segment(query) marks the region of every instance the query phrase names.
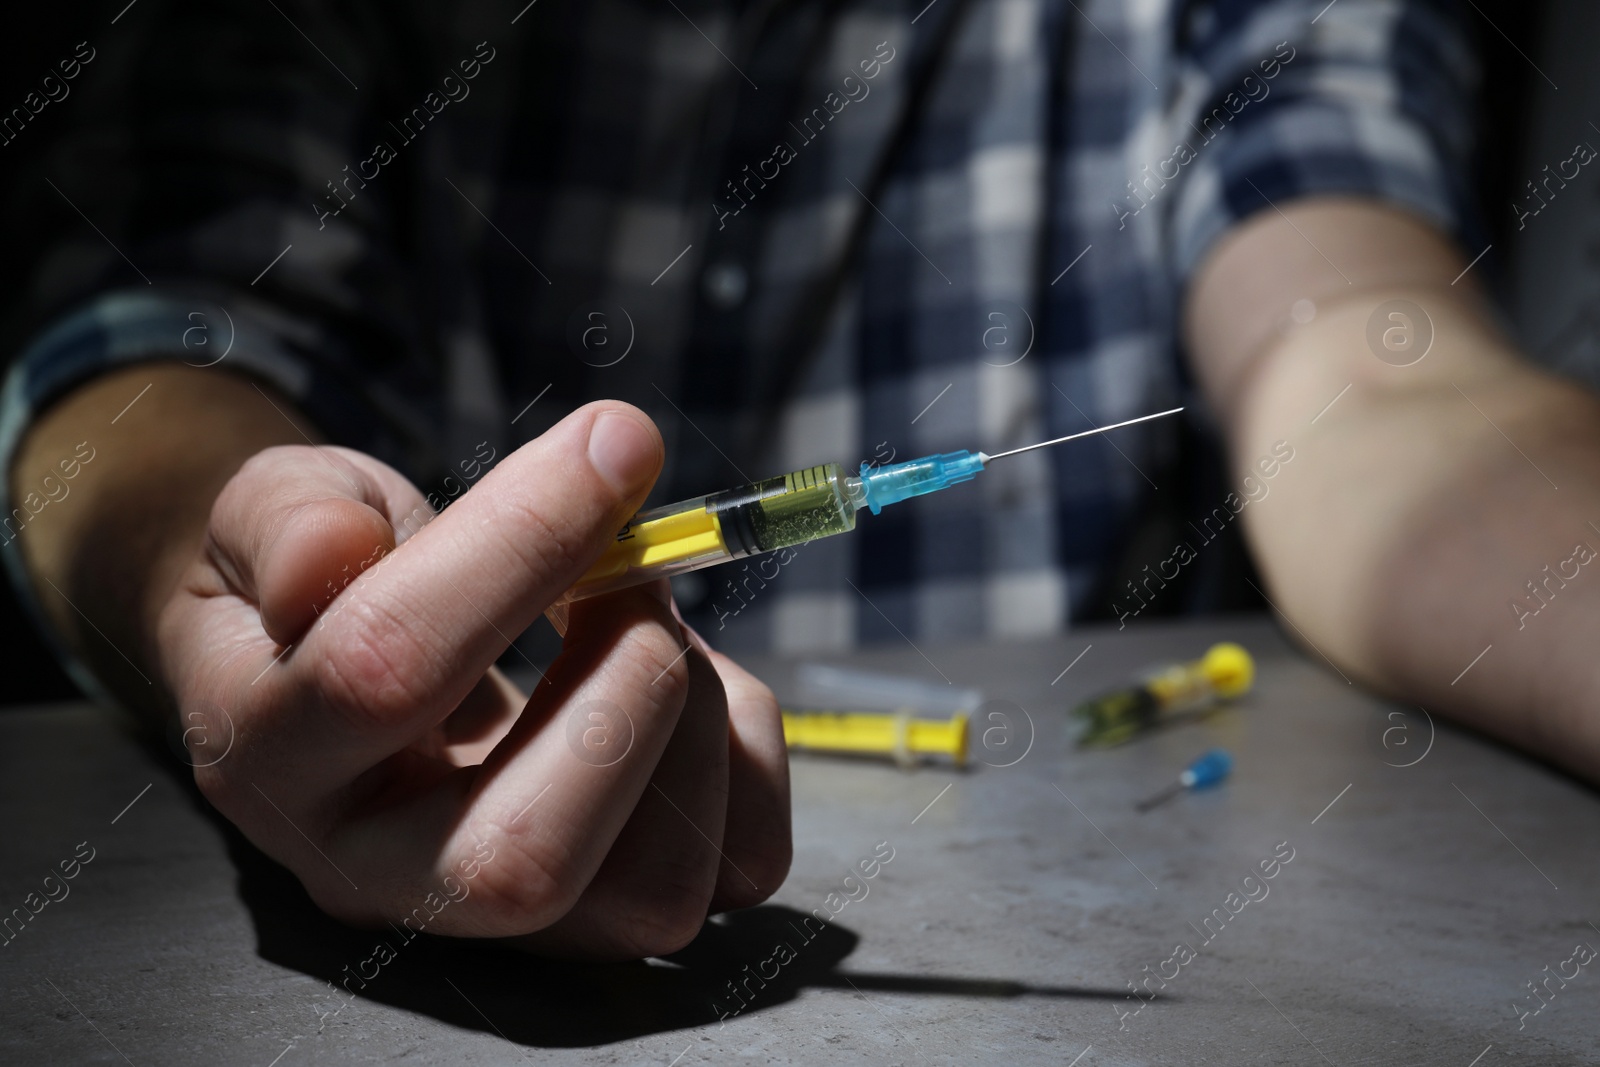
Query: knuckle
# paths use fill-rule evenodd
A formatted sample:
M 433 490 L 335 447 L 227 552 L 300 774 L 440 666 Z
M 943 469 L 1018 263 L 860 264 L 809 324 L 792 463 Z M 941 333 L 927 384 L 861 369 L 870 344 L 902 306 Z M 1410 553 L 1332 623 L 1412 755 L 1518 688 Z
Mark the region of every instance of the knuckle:
M 496 506 L 504 520 L 490 524 L 505 552 L 524 572 L 535 575 L 577 575 L 585 561 L 577 550 L 578 533 L 559 520 L 553 518 L 526 502 L 514 499 L 501 499 Z
M 748 684 L 735 694 L 730 693 L 730 701 L 736 701 L 753 718 L 761 722 L 782 724 L 782 712 L 774 691 L 760 681 Z
M 360 726 L 391 726 L 410 717 L 427 702 L 429 687 L 426 680 L 435 670 L 433 653 L 416 629 L 423 624 L 418 618 L 402 618 L 377 598 L 363 597 L 340 614 L 341 630 L 318 658 L 313 675 L 318 694 L 331 710 Z
M 264 448 L 247 458 L 236 473 L 235 480 L 242 482 L 250 482 L 267 475 L 275 474 L 285 462 L 290 461 L 304 446 L 290 445 L 277 445 Z
M 638 955 L 662 955 L 681 949 L 697 936 L 709 912 L 717 888 L 720 854 L 716 846 L 696 832 L 685 830 L 674 849 L 656 856 L 615 909 L 617 936 Z
M 747 698 L 753 703 L 759 706 L 762 712 L 777 718 L 781 718 L 780 706 L 774 690 L 760 680 L 753 679 Z
M 482 892 L 481 913 L 484 922 L 495 935 L 503 936 L 531 933 L 553 924 L 575 906 L 585 886 L 583 878 L 573 866 L 571 857 L 553 849 L 537 849 L 508 833 L 499 832 L 495 835 L 500 844 L 494 862 L 483 866 L 473 893 Z
M 768 899 L 782 884 L 790 870 L 793 855 L 792 838 L 785 824 L 779 832 L 762 835 L 759 840 L 735 852 L 730 852 L 729 864 L 738 868 L 730 871 L 724 880 L 726 889 L 723 895 L 731 907 L 748 907 Z
M 622 941 L 628 954 L 639 958 L 669 955 L 684 948 L 693 941 L 703 927 L 707 912 L 702 910 L 697 913 L 670 914 L 659 918 L 640 914 L 631 921 Z
M 685 947 L 698 935 L 704 924 L 712 901 L 715 879 L 715 868 L 707 864 L 704 869 L 684 870 L 663 869 L 659 878 L 652 880 L 650 891 L 639 894 L 619 911 L 617 934 L 630 951 L 640 956 L 655 956 L 669 954 Z
M 628 628 L 617 643 L 623 655 L 638 666 L 647 677 L 646 688 L 658 694 L 658 700 L 673 706 L 681 706 L 687 698 L 690 687 L 690 656 L 667 627 L 652 621 L 639 621 Z
M 229 481 L 219 499 L 234 503 L 235 498 L 243 497 L 247 502 L 259 499 L 259 494 L 282 481 L 286 474 L 293 470 L 304 454 L 312 451 L 305 445 L 277 445 L 264 448 L 247 458 Z

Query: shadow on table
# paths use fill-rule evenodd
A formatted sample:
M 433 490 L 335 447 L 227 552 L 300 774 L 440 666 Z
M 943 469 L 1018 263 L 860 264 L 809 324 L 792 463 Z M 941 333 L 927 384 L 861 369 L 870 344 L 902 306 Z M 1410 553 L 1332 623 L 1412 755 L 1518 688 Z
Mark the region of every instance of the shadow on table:
M 707 923 L 695 942 L 669 959 L 620 964 L 584 964 L 541 960 L 494 943 L 419 935 L 408 942 L 395 930 L 364 931 L 345 926 L 319 911 L 293 876 L 224 824 L 230 852 L 240 876 L 240 896 L 252 914 L 260 957 L 329 982 L 306 1006 L 308 1026 L 325 1012 L 321 1025 L 336 1025 L 337 1013 L 359 1000 L 380 1002 L 464 1028 L 496 1033 L 518 1044 L 546 1047 L 591 1046 L 718 1022 L 723 1012 L 744 1017 L 789 1001 L 806 988 L 979 997 L 1122 998 L 1126 991 L 1046 986 L 988 978 L 845 972 L 836 969 L 857 947 L 859 936 L 836 923 L 822 928 L 809 915 L 771 904 L 732 913 Z M 379 943 L 387 944 L 394 956 L 382 966 L 372 963 Z M 780 941 L 795 950 L 783 966 L 773 962 Z

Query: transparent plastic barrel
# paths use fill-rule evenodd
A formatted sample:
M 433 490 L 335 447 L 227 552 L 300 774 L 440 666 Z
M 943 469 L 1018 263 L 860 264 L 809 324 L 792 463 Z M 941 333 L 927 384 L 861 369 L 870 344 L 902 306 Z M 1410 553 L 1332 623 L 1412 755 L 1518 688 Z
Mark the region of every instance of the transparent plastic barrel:
M 807 468 L 721 492 L 640 512 L 618 533 L 614 542 L 594 565 L 547 613 L 560 631 L 565 629 L 566 606 L 572 601 L 853 530 L 860 480 L 843 474 L 836 463 Z

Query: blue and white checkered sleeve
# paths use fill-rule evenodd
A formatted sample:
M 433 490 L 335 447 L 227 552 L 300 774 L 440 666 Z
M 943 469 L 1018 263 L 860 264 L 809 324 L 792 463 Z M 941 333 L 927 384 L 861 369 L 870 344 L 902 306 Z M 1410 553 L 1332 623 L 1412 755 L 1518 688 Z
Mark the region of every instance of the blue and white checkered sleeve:
M 1185 279 L 1195 270 L 1213 241 L 1247 216 L 1293 199 L 1320 194 L 1369 197 L 1409 210 L 1467 244 L 1479 245 L 1482 228 L 1472 198 L 1473 104 L 1481 70 L 1459 5 L 1429 0 L 1213 0 L 1188 4 L 1180 21 L 1179 91 L 1170 118 L 1176 142 L 1170 168 L 1185 172 L 1168 220 L 1169 247 L 1178 277 Z
M 310 319 L 288 316 L 268 302 L 239 296 L 219 300 L 179 289 L 117 289 L 95 297 L 47 326 L 28 341 L 9 368 L 0 395 L 0 470 L 8 470 L 17 445 L 32 419 L 47 405 L 77 386 L 107 371 L 143 362 L 166 361 L 248 375 L 269 384 L 336 439 L 375 451 L 392 453 L 396 449 L 370 396 L 323 353 L 337 344 Z

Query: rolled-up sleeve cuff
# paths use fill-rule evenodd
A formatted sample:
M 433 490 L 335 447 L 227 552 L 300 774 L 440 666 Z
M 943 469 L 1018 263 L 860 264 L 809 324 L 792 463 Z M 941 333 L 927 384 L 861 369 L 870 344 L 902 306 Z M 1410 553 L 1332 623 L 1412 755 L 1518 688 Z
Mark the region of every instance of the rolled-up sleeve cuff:
M 1218 237 L 1251 215 L 1307 196 L 1358 196 L 1383 201 L 1422 217 L 1462 242 L 1477 247 L 1485 230 L 1471 192 L 1473 138 L 1470 110 L 1479 72 L 1460 22 L 1435 5 L 1417 0 L 1347 0 L 1326 10 L 1310 29 L 1289 33 L 1296 22 L 1304 27 L 1320 3 L 1267 5 L 1224 46 L 1196 55 L 1185 97 L 1171 118 L 1194 152 L 1169 215 L 1169 247 L 1179 279 L 1187 281 Z M 1279 59 L 1283 44 L 1295 51 L 1287 63 Z
M 179 293 L 136 290 L 107 293 L 59 319 L 28 342 L 10 368 L 0 392 L 0 518 L 14 516 L 10 473 L 20 441 L 35 417 L 54 400 L 100 373 L 144 362 L 176 362 L 255 376 L 295 402 L 296 407 L 320 427 L 339 427 L 338 438 L 374 451 L 381 423 L 369 400 L 318 365 L 310 355 L 319 342 L 311 328 L 258 302 L 230 300 L 227 308 L 213 300 Z M 21 604 L 74 681 L 90 696 L 104 701 L 109 695 L 85 665 L 72 655 L 47 623 L 17 542 L 26 535 L 26 522 L 0 525 L 0 556 Z M 115 424 L 128 410 L 124 409 L 106 429 L 105 447 L 114 447 Z M 129 393 L 130 410 L 145 395 L 135 389 Z

